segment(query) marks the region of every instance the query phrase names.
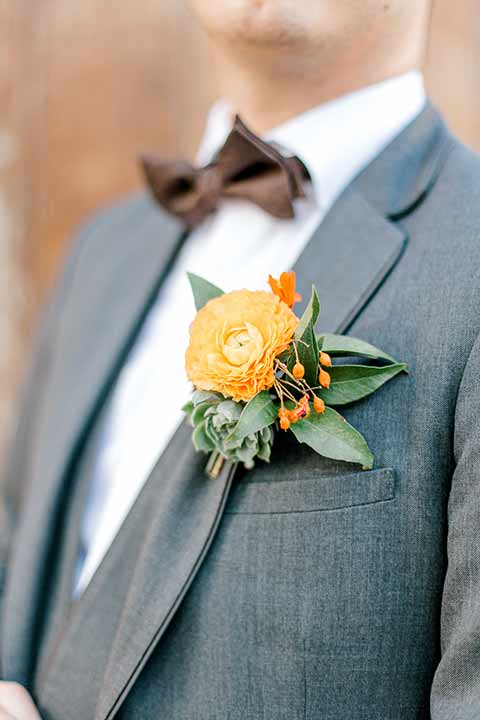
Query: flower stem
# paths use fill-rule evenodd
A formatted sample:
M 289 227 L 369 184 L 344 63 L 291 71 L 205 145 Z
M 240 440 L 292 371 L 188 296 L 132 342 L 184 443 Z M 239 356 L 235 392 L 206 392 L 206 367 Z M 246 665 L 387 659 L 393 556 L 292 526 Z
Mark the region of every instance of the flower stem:
M 218 450 L 214 450 L 210 455 L 206 467 L 206 471 L 211 479 L 216 479 L 219 475 L 226 460 L 222 454 Z
M 210 455 L 206 467 L 206 471 L 209 477 L 214 480 L 218 478 L 222 472 L 226 473 L 231 480 L 234 476 L 239 465 L 239 462 L 228 461 L 219 451 L 215 450 Z

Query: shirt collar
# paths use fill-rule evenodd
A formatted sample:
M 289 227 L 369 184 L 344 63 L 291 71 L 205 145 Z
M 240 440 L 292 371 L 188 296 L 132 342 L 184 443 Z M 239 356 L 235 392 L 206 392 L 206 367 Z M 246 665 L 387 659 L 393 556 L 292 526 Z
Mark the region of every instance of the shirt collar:
M 363 88 L 303 113 L 274 128 L 262 137 L 266 140 L 275 141 L 300 158 L 309 170 L 312 180 L 315 202 L 325 211 L 330 207 L 341 192 L 423 109 L 426 99 L 423 77 L 419 71 L 414 70 L 407 73 Z M 201 164 L 207 163 L 225 140 L 232 126 L 232 112 L 227 100 L 219 100 L 212 107 L 208 115 L 206 127 L 197 158 Z

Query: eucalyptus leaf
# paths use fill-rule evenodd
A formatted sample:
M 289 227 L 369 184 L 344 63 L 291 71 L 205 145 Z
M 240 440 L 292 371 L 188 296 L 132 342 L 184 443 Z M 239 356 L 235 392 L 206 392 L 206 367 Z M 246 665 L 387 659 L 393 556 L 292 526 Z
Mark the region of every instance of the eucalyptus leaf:
M 353 365 L 336 365 L 329 369 L 331 380 L 330 389 L 322 389 L 321 396 L 327 405 L 339 406 L 357 401 L 371 394 L 395 376 L 406 369 L 406 363 L 397 363 L 389 365 L 379 366 Z
M 277 408 L 268 391 L 262 391 L 253 397 L 245 406 L 242 412 L 235 428 L 228 438 L 228 442 L 234 442 L 239 445 L 247 436 L 252 435 L 269 426 L 275 422 L 277 415 Z
M 313 411 L 307 416 L 289 427 L 299 442 L 307 444 L 318 453 L 325 457 L 359 464 L 367 470 L 373 467 L 373 456 L 363 436 L 344 419 L 341 415 L 331 408 L 327 407 L 322 415 Z
M 332 356 L 355 356 L 373 359 L 383 359 L 392 363 L 396 363 L 395 359 L 383 351 L 364 341 L 349 336 L 332 334 L 326 334 L 318 339 L 322 350 Z
M 295 338 L 301 339 L 307 328 L 310 322 L 314 328 L 320 312 L 320 303 L 317 292 L 314 286 L 312 284 L 312 293 L 308 304 L 297 326 L 295 333 Z
M 195 305 L 198 312 L 209 300 L 224 294 L 223 290 L 199 276 L 192 273 L 187 273 L 193 294 Z

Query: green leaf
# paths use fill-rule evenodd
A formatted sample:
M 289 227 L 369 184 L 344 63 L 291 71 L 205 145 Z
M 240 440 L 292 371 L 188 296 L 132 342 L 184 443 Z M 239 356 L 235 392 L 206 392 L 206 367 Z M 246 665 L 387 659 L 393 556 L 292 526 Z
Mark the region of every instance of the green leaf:
M 191 415 L 192 411 L 193 411 L 194 405 L 192 401 L 190 400 L 182 406 L 181 410 L 187 414 L 187 415 Z
M 262 391 L 253 397 L 245 406 L 234 430 L 227 438 L 228 442 L 232 441 L 239 444 L 249 435 L 253 434 L 271 425 L 275 422 L 277 415 L 277 408 L 268 391 Z
M 195 429 L 192 435 L 192 439 L 194 446 L 197 451 L 209 452 L 215 449 L 214 444 L 211 440 L 207 435 L 205 431 L 205 423 L 201 422 Z
M 191 286 L 197 311 L 201 309 L 208 301 L 216 297 L 223 295 L 224 293 L 221 289 L 199 276 L 192 273 L 187 273 L 188 278 Z
M 203 421 L 204 416 L 208 409 L 212 407 L 212 403 L 208 401 L 197 404 L 194 408 L 191 414 L 191 419 L 194 425 L 196 425 Z
M 373 456 L 363 436 L 344 419 L 341 415 L 331 408 L 327 407 L 322 415 L 313 411 L 309 415 L 291 426 L 291 430 L 299 442 L 305 443 L 321 455 L 328 458 L 356 463 L 367 469 L 373 468 Z
M 300 340 L 307 329 L 310 322 L 314 328 L 320 312 L 320 303 L 317 292 L 314 286 L 312 284 L 312 291 L 310 300 L 298 324 L 295 333 L 295 337 Z
M 310 386 L 316 386 L 318 383 L 319 357 L 319 352 L 318 345 L 312 321 L 310 321 L 307 326 L 301 338 L 302 342 L 297 342 L 297 349 L 300 362 L 304 365 L 305 371 L 305 379 Z M 290 361 L 289 369 L 291 371 L 296 361 L 294 354 Z
M 394 358 L 370 344 L 361 340 L 349 336 L 330 334 L 325 334 L 319 341 L 322 350 L 332 356 L 355 356 L 364 357 L 372 359 L 383 359 L 393 363 L 397 363 Z
M 314 327 L 319 315 L 320 309 L 320 302 L 315 287 L 312 285 L 312 292 L 310 300 L 307 307 L 300 320 L 295 332 L 295 338 L 300 341 L 296 344 L 298 352 L 299 360 L 305 367 L 305 380 L 311 385 L 316 385 L 318 381 L 318 373 L 319 351 L 317 339 L 314 331 Z M 291 372 L 296 360 L 295 356 L 292 352 L 288 365 Z
M 213 423 L 207 422 L 203 422 L 202 424 L 204 428 L 204 432 L 206 436 L 209 443 L 213 449 L 217 448 L 217 443 L 218 439 L 216 435 L 214 430 Z
M 331 380 L 330 388 L 321 390 L 321 397 L 327 405 L 337 406 L 357 401 L 371 394 L 407 367 L 405 363 L 396 363 L 391 365 L 377 366 L 355 365 L 336 365 L 329 369 Z
M 200 403 L 208 401 L 213 404 L 220 402 L 224 400 L 224 396 L 218 393 L 211 391 L 195 390 L 192 395 L 191 401 L 195 407 Z

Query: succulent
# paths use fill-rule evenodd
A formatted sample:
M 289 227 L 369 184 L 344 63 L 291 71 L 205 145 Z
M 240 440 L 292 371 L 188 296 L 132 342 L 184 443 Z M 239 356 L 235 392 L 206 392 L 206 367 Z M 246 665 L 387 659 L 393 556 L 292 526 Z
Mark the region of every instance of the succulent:
M 252 469 L 256 457 L 269 462 L 274 435 L 272 427 L 266 427 L 259 431 L 246 436 L 240 443 L 231 436 L 246 404 L 226 399 L 219 393 L 203 391 L 194 391 L 191 400 L 183 409 L 189 414 L 194 429 L 193 436 L 193 442 L 196 449 L 207 453 L 217 450 L 223 457 L 233 462 L 242 462 L 247 469 Z

